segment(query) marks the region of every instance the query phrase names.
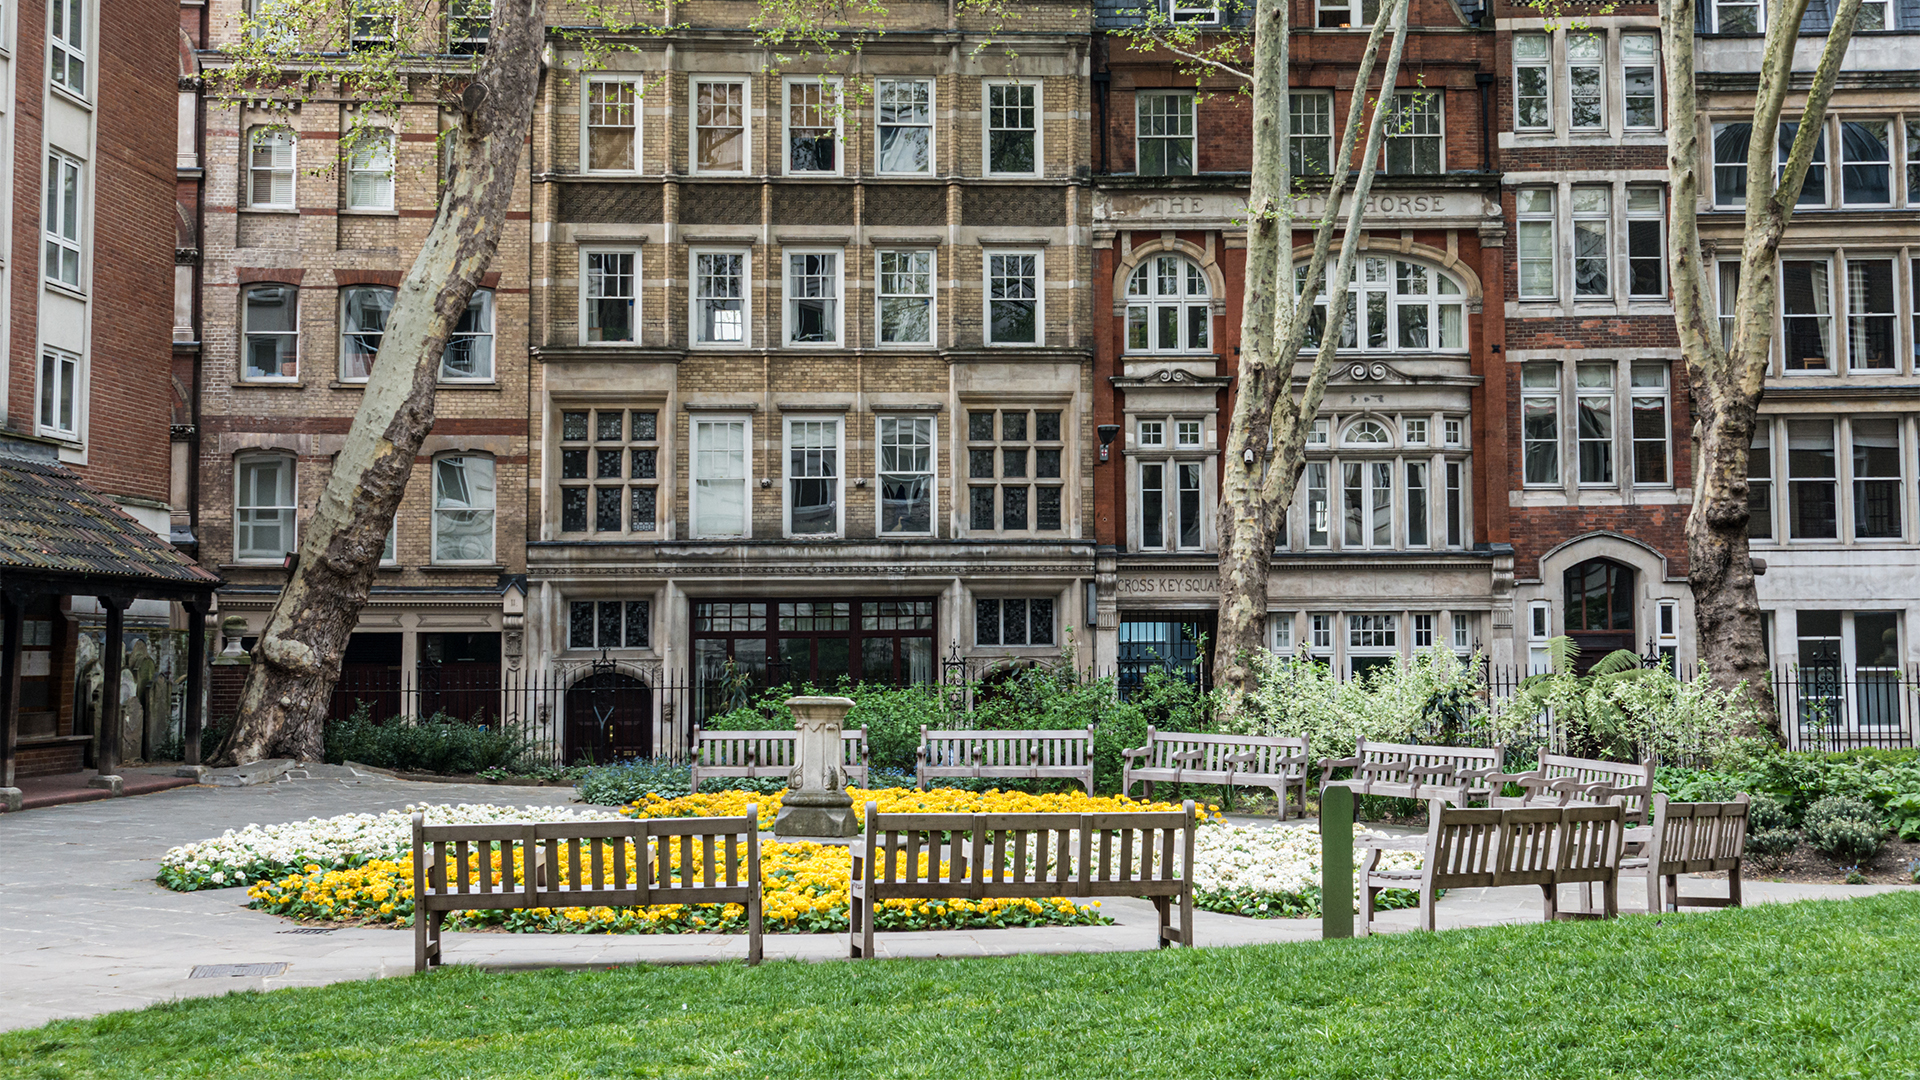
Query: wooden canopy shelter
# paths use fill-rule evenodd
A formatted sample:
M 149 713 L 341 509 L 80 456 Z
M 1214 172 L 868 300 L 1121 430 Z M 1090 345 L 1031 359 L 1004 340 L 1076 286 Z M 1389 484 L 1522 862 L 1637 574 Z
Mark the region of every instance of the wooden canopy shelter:
M 55 462 L 10 456 L 0 449 L 0 796 L 12 807 L 20 797 L 14 780 L 20 737 L 23 611 L 33 602 L 51 596 L 95 596 L 106 614 L 101 669 L 108 675 L 92 736 L 97 777 L 91 783 L 117 791 L 121 703 L 114 676 L 122 667 L 123 612 L 137 599 L 181 602 L 189 616 L 184 741 L 187 764 L 199 764 L 207 616 L 212 594 L 222 581 L 142 525 L 110 499 Z

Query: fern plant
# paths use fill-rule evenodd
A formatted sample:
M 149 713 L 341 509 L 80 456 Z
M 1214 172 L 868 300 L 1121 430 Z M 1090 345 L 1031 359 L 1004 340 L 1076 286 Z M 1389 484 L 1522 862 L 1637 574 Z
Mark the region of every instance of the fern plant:
M 1639 749 L 1634 738 L 1635 726 L 1625 698 L 1630 685 L 1658 678 L 1665 673 L 1644 668 L 1639 656 L 1627 649 L 1616 650 L 1597 662 L 1585 674 L 1574 674 L 1580 648 L 1572 638 L 1560 635 L 1547 642 L 1550 671 L 1525 677 L 1502 710 L 1514 718 L 1532 718 L 1549 712 L 1563 728 L 1568 752 L 1581 756 L 1624 761 L 1636 760 Z

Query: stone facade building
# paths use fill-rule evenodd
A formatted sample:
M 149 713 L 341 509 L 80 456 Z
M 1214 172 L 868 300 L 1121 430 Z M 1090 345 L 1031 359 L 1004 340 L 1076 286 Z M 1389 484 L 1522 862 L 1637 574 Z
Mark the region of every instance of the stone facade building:
M 695 718 L 723 707 L 739 680 L 935 682 L 949 660 L 1093 659 L 1084 621 L 1093 576 L 1093 335 L 1088 287 L 1088 16 L 1059 5 L 1022 17 L 1018 50 L 995 47 L 944 3 L 894 3 L 886 28 L 850 57 L 779 60 L 756 45 L 735 5 L 682 4 L 683 29 L 634 39 L 599 72 L 564 74 L 578 59 L 562 48 L 543 88 L 534 138 L 532 430 L 538 433 L 528 512 L 528 657 L 570 683 L 603 656 L 619 666 L 597 678 L 631 688 L 658 681 L 688 687 Z

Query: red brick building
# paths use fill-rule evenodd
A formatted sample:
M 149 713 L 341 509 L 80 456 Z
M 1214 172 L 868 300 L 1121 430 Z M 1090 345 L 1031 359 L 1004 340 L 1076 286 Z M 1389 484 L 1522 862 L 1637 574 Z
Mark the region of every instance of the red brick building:
M 169 356 L 174 320 L 168 253 L 174 245 L 174 104 L 160 88 L 178 74 L 179 34 L 173 12 L 160 7 L 75 0 L 67 3 L 8 5 L 0 12 L 0 63 L 12 92 L 0 117 L 0 150 L 8 165 L 0 180 L 11 213 L 0 236 L 0 333 L 5 335 L 8 377 L 0 383 L 0 458 L 33 462 L 25 471 L 65 486 L 75 476 L 158 537 L 169 537 L 176 495 L 167 466 L 171 405 L 185 399 L 172 384 Z M 183 708 L 184 639 L 178 606 L 130 586 L 105 605 L 93 593 L 52 592 L 36 585 L 5 620 L 19 628 L 21 691 L 8 704 L 7 777 L 76 770 L 92 753 L 96 721 L 110 696 L 131 707 L 116 751 L 127 759 L 154 751 L 177 732 Z M 3 572 L 14 589 L 28 589 L 31 567 L 9 561 Z M 123 603 L 124 638 L 108 647 L 109 608 Z
M 1353 672 L 1434 644 L 1510 660 L 1512 558 L 1506 507 L 1507 446 L 1503 431 L 1506 249 L 1491 131 L 1494 36 L 1477 11 L 1439 0 L 1413 0 L 1405 52 L 1395 91 L 1396 120 L 1364 219 L 1368 230 L 1351 289 L 1366 315 L 1349 328 L 1269 582 L 1269 635 L 1276 650 L 1307 652 Z M 1109 32 L 1094 52 L 1094 281 L 1098 415 L 1108 459 L 1096 467 L 1100 661 L 1132 679 L 1150 665 L 1193 656 L 1196 636 L 1210 631 L 1216 594 L 1218 460 L 1236 372 L 1246 233 L 1243 220 L 1250 152 L 1248 100 L 1228 86 L 1197 89 L 1169 55 L 1137 51 Z M 1349 7 L 1309 0 L 1294 5 L 1290 110 L 1292 171 L 1306 180 L 1297 219 L 1309 225 L 1325 202 L 1311 178 L 1328 173 L 1366 37 Z M 1110 32 L 1133 16 L 1117 3 L 1099 19 Z M 1175 14 L 1204 23 L 1220 14 L 1181 7 Z M 1305 228 L 1295 234 L 1301 261 L 1312 238 Z

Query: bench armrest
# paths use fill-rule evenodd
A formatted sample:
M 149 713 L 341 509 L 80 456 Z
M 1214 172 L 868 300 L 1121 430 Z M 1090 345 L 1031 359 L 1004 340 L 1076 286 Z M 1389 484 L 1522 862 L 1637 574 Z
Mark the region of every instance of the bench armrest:
M 1342 767 L 1358 767 L 1364 760 L 1358 756 L 1344 758 L 1321 758 L 1321 766 L 1325 770 Z
M 1428 849 L 1424 836 L 1396 837 L 1384 834 L 1368 832 L 1355 837 L 1359 850 L 1370 852 L 1391 851 L 1413 851 L 1424 852 Z
M 1171 755 L 1172 760 L 1183 762 L 1190 762 L 1202 759 L 1205 755 L 1206 751 L 1202 749 L 1177 752 Z
M 1476 769 L 1459 769 L 1449 766 L 1456 777 L 1463 780 L 1478 779 L 1486 780 L 1490 785 L 1494 782 L 1495 778 L 1504 778 L 1505 774 L 1497 767 L 1491 767 Z
M 1304 766 L 1311 763 L 1310 755 L 1305 752 L 1296 754 L 1277 756 L 1272 759 L 1273 763 L 1277 765 L 1300 765 Z
M 1429 765 L 1425 766 L 1411 766 L 1401 770 L 1410 776 L 1452 777 L 1458 775 L 1454 766 L 1450 765 Z
M 1259 756 L 1259 750 L 1249 750 L 1241 753 L 1226 755 L 1224 759 L 1227 763 L 1238 764 L 1245 764 L 1253 762 Z
M 1357 776 L 1395 775 L 1410 772 L 1410 766 L 1403 761 L 1360 761 L 1355 767 Z
M 915 756 L 917 761 L 924 762 L 928 761 L 928 747 L 924 744 L 917 747 L 915 751 Z
M 1121 750 L 1124 758 L 1132 759 L 1144 757 L 1150 754 L 1152 748 L 1151 744 L 1141 747 Z

